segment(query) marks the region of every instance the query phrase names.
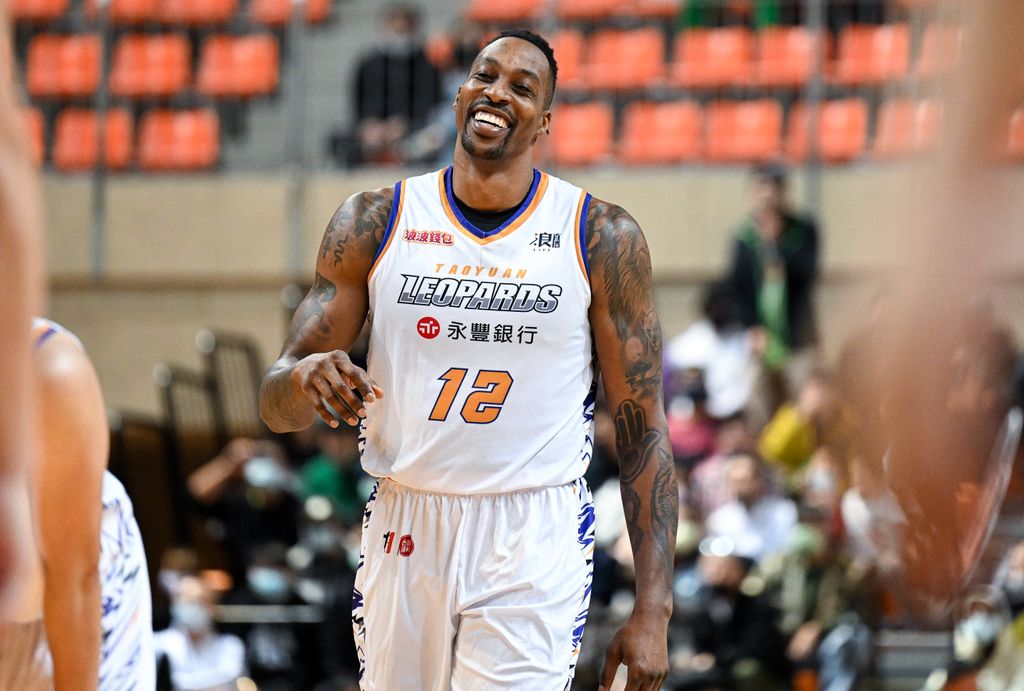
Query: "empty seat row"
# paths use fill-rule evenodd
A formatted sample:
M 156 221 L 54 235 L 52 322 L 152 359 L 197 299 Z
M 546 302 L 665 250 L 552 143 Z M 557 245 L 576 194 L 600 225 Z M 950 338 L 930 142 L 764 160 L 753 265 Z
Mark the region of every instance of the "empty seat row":
M 107 112 L 103 125 L 103 145 L 105 166 L 117 170 L 131 166 L 137 154 L 139 168 L 146 170 L 198 170 L 212 168 L 219 159 L 220 137 L 219 119 L 213 111 L 204 109 L 188 110 L 150 110 L 141 117 L 136 140 L 135 124 L 130 113 L 124 109 L 114 109 Z M 95 166 L 98 158 L 100 129 L 97 114 L 89 109 L 69 108 L 59 112 L 55 123 L 51 155 L 55 168 L 66 171 L 88 170 Z M 26 117 L 36 161 L 43 161 L 45 150 L 43 118 L 37 110 L 27 109 Z
M 109 0 L 107 7 L 109 20 L 115 25 L 132 25 L 152 22 L 188 26 L 214 25 L 227 23 L 237 14 L 238 0 Z M 10 11 L 15 19 L 37 22 L 54 20 L 64 15 L 69 9 L 69 0 L 11 0 Z M 290 21 L 294 8 L 294 0 L 250 0 L 248 4 L 248 15 L 250 20 L 256 23 L 269 26 L 280 26 Z M 331 0 L 306 0 L 306 22 L 317 23 L 325 21 L 330 14 Z M 86 0 L 86 11 L 91 18 L 97 15 L 98 0 Z
M 199 92 L 214 97 L 248 97 L 272 93 L 278 86 L 280 57 L 277 40 L 267 33 L 245 36 L 214 35 L 203 41 L 195 83 Z M 111 94 L 126 97 L 168 97 L 187 89 L 192 77 L 190 43 L 183 34 L 125 36 L 117 42 L 113 51 L 109 83 Z M 29 45 L 26 80 L 29 94 L 41 98 L 90 96 L 98 89 L 100 78 L 100 41 L 97 35 L 70 35 L 42 34 L 34 38 Z
M 850 25 L 839 34 L 835 60 L 827 60 L 828 46 L 804 27 L 771 27 L 755 33 L 741 26 L 682 31 L 675 37 L 672 60 L 667 62 L 665 34 L 655 28 L 628 30 L 602 29 L 587 39 L 577 30 L 563 30 L 552 39 L 561 80 L 567 88 L 620 90 L 642 88 L 666 84 L 689 89 L 734 86 L 793 87 L 806 83 L 819 65 L 830 82 L 847 86 L 877 84 L 910 76 L 929 78 L 952 69 L 957 61 L 961 31 L 956 27 L 937 25 L 926 28 L 917 60 L 911 70 L 910 31 L 904 23 L 878 26 Z
M 799 102 L 791 111 L 785 128 L 783 107 L 773 98 L 746 101 L 717 101 L 704 108 L 692 101 L 662 103 L 634 102 L 625 109 L 618 144 L 614 143 L 615 122 L 612 107 L 600 102 L 560 106 L 553 116 L 550 144 L 553 160 L 565 165 L 584 165 L 610 160 L 613 155 L 624 164 L 665 164 L 704 160 L 717 163 L 764 161 L 784 155 L 797 162 L 807 159 L 811 148 L 809 108 Z M 875 159 L 888 159 L 921 153 L 935 144 L 942 116 L 936 103 L 929 100 L 890 99 L 879 108 L 876 131 L 870 152 Z M 819 108 L 816 147 L 825 162 L 836 163 L 857 159 L 868 152 L 869 109 L 864 99 L 852 98 L 824 102 Z M 1018 142 L 1016 152 L 1024 155 L 1024 115 L 1013 119 Z

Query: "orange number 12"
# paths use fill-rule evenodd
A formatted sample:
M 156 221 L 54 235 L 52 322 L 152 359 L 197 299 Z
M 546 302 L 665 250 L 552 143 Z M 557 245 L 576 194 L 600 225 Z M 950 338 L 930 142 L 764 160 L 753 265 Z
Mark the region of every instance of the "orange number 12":
M 466 398 L 460 414 L 465 422 L 475 424 L 487 424 L 492 422 L 498 417 L 514 379 L 507 371 L 480 370 L 477 374 L 472 386 L 473 390 Z M 443 421 L 447 419 L 450 410 L 468 372 L 466 368 L 451 368 L 438 378 L 444 383 L 431 412 L 429 419 L 433 421 Z

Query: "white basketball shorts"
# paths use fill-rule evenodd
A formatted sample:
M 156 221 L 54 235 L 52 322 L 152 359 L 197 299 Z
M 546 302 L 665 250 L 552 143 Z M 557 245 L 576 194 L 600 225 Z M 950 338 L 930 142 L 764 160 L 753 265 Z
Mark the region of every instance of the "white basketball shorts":
M 589 605 L 592 575 L 594 514 L 591 493 L 582 479 L 560 486 L 502 494 L 458 495 L 419 492 L 385 479 L 379 482 L 364 513 L 361 556 L 353 596 L 353 621 L 360 664 L 360 682 L 362 691 L 479 691 L 488 690 L 561 691 L 571 684 Z

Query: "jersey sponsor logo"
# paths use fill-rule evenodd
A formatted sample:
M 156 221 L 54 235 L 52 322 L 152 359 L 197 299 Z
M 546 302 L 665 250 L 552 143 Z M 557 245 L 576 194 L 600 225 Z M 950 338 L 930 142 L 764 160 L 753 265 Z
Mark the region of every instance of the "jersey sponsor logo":
M 525 313 L 529 312 L 550 313 L 558 308 L 558 298 L 562 293 L 562 286 L 555 284 L 506 283 L 457 278 L 441 278 L 411 274 L 402 274 L 404 282 L 398 298 L 399 304 L 460 308 L 472 310 Z
M 429 339 L 434 339 L 440 334 L 440 325 L 438 321 L 432 317 L 422 317 L 417 324 L 417 331 L 422 338 Z
M 454 235 L 449 232 L 433 230 L 419 230 L 407 228 L 403 232 L 402 239 L 407 242 L 443 246 L 454 246 Z
M 406 534 L 399 539 L 398 554 L 404 557 L 408 557 L 413 553 L 415 546 L 412 536 L 408 534 Z
M 560 248 L 561 235 L 557 233 L 541 232 L 536 232 L 530 244 L 534 251 L 548 251 Z

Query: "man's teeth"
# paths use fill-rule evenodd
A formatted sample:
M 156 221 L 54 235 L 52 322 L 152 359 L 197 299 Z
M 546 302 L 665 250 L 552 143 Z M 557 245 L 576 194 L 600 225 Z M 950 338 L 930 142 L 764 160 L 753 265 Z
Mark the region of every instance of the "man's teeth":
M 496 115 L 484 112 L 477 112 L 475 115 L 475 121 L 491 124 L 498 127 L 507 128 L 509 125 L 508 121 L 501 117 Z

